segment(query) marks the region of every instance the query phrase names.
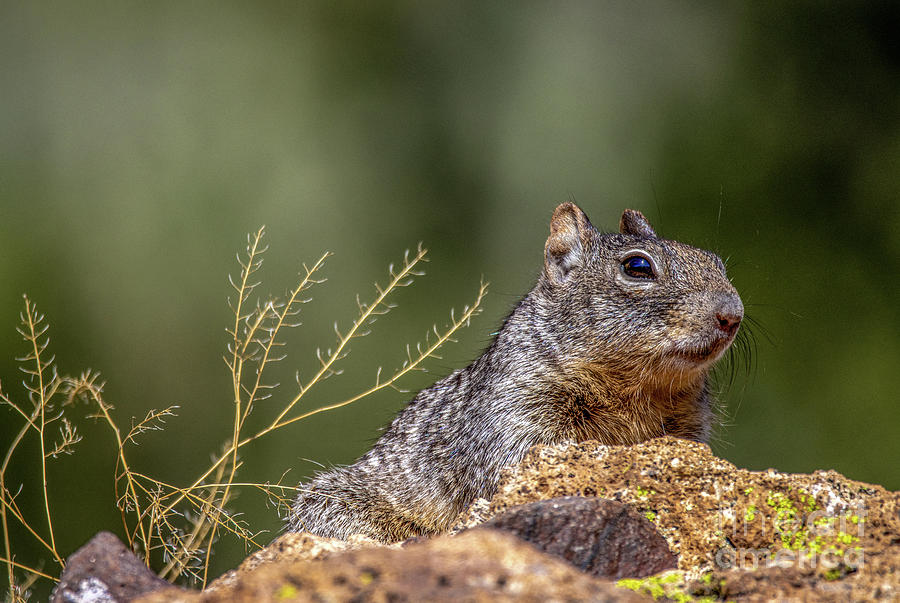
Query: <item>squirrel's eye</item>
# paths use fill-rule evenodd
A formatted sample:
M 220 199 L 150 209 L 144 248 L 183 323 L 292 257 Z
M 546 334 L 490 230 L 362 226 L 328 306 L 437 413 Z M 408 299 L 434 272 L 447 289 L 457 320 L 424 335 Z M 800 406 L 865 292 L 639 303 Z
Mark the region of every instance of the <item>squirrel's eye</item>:
M 655 275 L 652 264 L 647 258 L 640 256 L 632 256 L 622 261 L 622 270 L 628 277 L 644 279 L 655 279 Z

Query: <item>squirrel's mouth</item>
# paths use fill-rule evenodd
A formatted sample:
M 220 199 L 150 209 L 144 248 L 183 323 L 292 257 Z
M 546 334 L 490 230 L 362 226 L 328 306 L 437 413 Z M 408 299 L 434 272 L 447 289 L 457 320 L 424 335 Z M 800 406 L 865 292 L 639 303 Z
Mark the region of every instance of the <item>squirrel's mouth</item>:
M 679 371 L 689 370 L 702 371 L 709 369 L 712 364 L 719 360 L 735 339 L 744 315 L 742 303 L 736 293 L 725 292 L 693 299 L 692 304 L 707 308 L 685 318 L 685 312 L 679 308 L 670 316 L 669 341 L 665 355 Z
M 674 346 L 670 353 L 672 359 L 685 364 L 687 368 L 703 369 L 718 361 L 728 348 L 734 339 L 734 334 L 717 336 L 705 337 L 699 340 L 680 342 Z

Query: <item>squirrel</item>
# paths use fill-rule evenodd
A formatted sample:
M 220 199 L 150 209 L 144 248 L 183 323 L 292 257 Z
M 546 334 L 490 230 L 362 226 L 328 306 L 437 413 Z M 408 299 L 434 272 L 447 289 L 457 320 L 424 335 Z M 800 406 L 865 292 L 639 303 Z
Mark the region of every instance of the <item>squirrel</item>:
M 346 539 L 356 533 L 387 543 L 442 532 L 478 497 L 488 498 L 496 491 L 502 467 L 520 462 L 531 446 L 594 439 L 606 444 L 632 444 L 666 434 L 706 442 L 714 419 L 707 373 L 734 340 L 743 316 L 743 305 L 718 255 L 658 236 L 642 213 L 627 208 L 621 216 L 619 233 L 600 233 L 575 203 L 563 203 L 554 210 L 544 251 L 544 267 L 534 288 L 517 303 L 490 345 L 480 358 L 418 393 L 398 415 L 370 450 L 352 465 L 333 468 L 302 485 L 287 519 L 287 529 Z

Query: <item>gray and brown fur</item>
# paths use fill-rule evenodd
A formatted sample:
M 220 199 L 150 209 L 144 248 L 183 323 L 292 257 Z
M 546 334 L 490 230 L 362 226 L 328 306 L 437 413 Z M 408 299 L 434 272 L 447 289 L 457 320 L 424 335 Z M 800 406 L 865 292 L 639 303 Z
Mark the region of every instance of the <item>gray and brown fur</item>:
M 352 465 L 325 471 L 303 486 L 288 518 L 288 529 L 341 538 L 358 533 L 386 542 L 442 532 L 477 497 L 489 497 L 495 491 L 502 467 L 519 462 L 532 445 L 593 439 L 609 444 L 629 444 L 668 434 L 705 442 L 713 419 L 707 381 L 709 369 L 732 342 L 744 313 L 741 300 L 727 277 L 722 261 L 713 253 L 658 237 L 641 212 L 625 210 L 617 234 L 597 232 L 579 206 L 566 202 L 555 209 L 545 247 L 544 269 L 534 288 L 518 303 L 485 353 L 464 369 L 458 370 L 421 392 L 402 410 L 373 448 Z M 627 261 L 638 255 L 651 264 L 653 276 L 625 269 Z

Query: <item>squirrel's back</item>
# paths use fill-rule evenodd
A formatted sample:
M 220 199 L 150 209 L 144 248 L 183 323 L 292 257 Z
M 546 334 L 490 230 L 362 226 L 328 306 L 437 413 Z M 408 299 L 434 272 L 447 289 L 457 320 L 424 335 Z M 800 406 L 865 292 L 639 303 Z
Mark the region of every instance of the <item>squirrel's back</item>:
M 531 445 L 595 439 L 608 444 L 628 444 L 667 434 L 702 441 L 708 438 L 713 418 L 707 384 L 708 371 L 733 341 L 743 316 L 743 305 L 716 254 L 658 237 L 642 214 L 628 209 L 622 215 L 619 233 L 599 233 L 577 205 L 567 202 L 555 208 L 545 249 L 544 269 L 535 287 L 516 306 L 485 353 L 465 369 L 458 370 L 421 392 L 401 411 L 372 449 L 352 465 L 321 473 L 301 488 L 288 519 L 288 529 L 344 538 L 356 532 L 386 542 L 443 531 L 477 497 L 488 497 L 495 491 L 502 467 L 519 462 Z

